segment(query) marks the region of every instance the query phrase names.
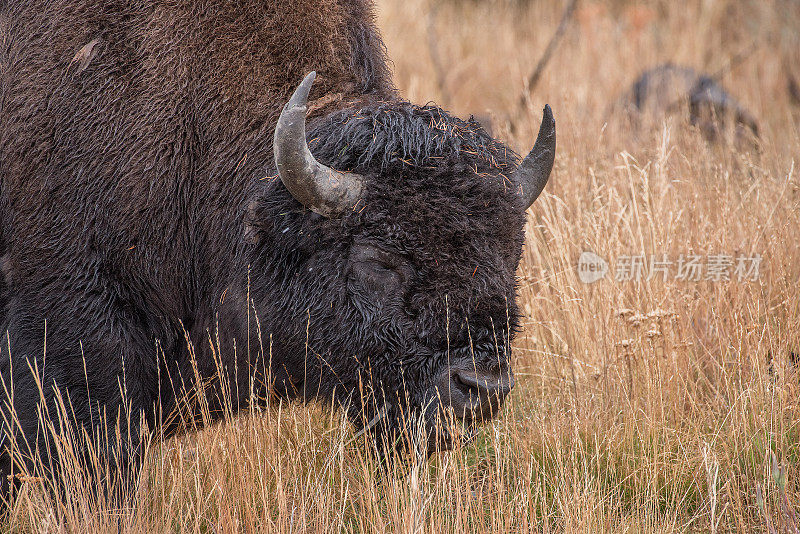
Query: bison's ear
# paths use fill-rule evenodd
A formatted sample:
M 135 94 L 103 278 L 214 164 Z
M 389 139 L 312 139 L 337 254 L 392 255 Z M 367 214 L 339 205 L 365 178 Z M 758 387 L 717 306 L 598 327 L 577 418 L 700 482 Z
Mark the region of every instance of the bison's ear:
M 361 196 L 363 177 L 357 174 L 337 171 L 318 162 L 310 152 L 306 139 L 305 122 L 308 96 L 316 74 L 312 71 L 305 78 L 283 109 L 276 126 L 274 137 L 274 155 L 276 165 L 281 181 L 296 200 L 313 211 L 326 217 L 338 216 L 353 208 Z
M 534 147 L 521 163 L 514 175 L 514 183 L 518 185 L 523 202 L 526 209 L 532 205 L 544 188 L 549 178 L 554 163 L 556 144 L 556 138 L 555 123 L 550 105 L 546 105 L 543 112 L 543 118 Z

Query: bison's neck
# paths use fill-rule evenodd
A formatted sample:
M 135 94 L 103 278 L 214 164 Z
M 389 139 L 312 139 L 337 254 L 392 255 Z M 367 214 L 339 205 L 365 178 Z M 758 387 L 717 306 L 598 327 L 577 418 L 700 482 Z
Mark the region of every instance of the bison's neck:
M 14 95 L 14 106 L 1 106 L 0 164 L 4 169 L 4 195 L 8 195 L 18 259 L 37 258 L 43 264 L 71 254 L 77 258 L 72 268 L 81 270 L 81 251 L 90 249 L 114 269 L 113 276 L 128 283 L 141 282 L 140 295 L 182 295 L 181 302 L 159 304 L 179 315 L 197 307 L 196 290 L 236 263 L 242 227 L 241 219 L 252 184 L 267 176 L 272 163 L 272 128 L 282 106 L 304 74 L 313 69 L 320 73 L 311 99 L 339 93 L 349 100 L 369 94 L 379 98 L 393 95 L 382 44 L 372 22 L 372 7 L 368 0 L 265 1 L 255 0 L 112 2 L 97 0 L 21 0 L 2 5 L 6 45 L 0 52 L 0 84 L 4 95 Z M 35 250 L 43 244 L 60 243 L 62 249 Z M 30 235 L 41 235 L 40 241 L 32 244 Z

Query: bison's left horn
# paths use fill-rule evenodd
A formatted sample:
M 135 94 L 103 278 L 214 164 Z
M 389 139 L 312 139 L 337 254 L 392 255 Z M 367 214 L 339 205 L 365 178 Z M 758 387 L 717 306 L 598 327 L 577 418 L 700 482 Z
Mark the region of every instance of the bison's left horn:
M 550 106 L 546 105 L 543 112 L 543 117 L 535 145 L 531 151 L 525 158 L 514 174 L 514 182 L 521 190 L 523 204 L 526 208 L 532 205 L 544 188 L 548 180 L 554 163 L 556 144 L 556 138 L 555 123 Z
M 274 135 L 274 158 L 281 181 L 296 200 L 313 211 L 326 217 L 337 216 L 353 208 L 361 196 L 363 177 L 357 174 L 337 171 L 318 162 L 311 153 L 306 140 L 305 123 L 308 95 L 317 73 L 311 72 L 305 78 L 284 107 L 277 123 Z

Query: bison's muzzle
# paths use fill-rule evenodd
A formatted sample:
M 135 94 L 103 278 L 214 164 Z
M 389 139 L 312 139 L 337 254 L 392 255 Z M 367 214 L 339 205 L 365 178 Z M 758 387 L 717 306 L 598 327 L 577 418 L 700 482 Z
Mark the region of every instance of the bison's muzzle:
M 513 372 L 509 369 L 500 369 L 499 367 L 489 371 L 480 371 L 473 367 L 472 369 L 455 367 L 444 371 L 439 376 L 436 382 L 437 395 L 442 408 L 450 408 L 456 418 L 466 423 L 478 423 L 489 420 L 496 415 L 514 385 Z

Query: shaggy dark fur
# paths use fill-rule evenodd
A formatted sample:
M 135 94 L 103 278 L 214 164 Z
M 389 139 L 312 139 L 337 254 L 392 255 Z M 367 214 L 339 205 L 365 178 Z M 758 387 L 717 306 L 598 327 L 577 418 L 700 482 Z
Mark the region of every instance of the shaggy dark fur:
M 394 169 L 450 166 L 464 161 L 465 157 L 472 160 L 493 162 L 496 167 L 514 170 L 518 163 L 516 155 L 504 145 L 490 137 L 479 123 L 472 118 L 467 122 L 450 116 L 440 108 L 430 105 L 422 107 L 396 101 L 388 103 L 380 103 L 369 109 L 353 111 L 345 110 L 329 115 L 321 126 L 327 132 L 313 136 L 312 147 L 316 153 L 348 168 L 369 165 L 388 171 Z
M 195 376 L 184 332 L 193 341 L 199 376 L 208 381 L 211 409 L 221 415 L 220 384 L 229 384 L 236 410 L 255 397 L 324 398 L 346 406 L 357 426 L 384 404 L 392 415 L 377 428 L 376 438 L 399 429 L 401 414 L 423 413 L 432 395 L 431 378 L 449 364 L 507 368 L 506 348 L 517 324 L 515 276 L 523 239 L 524 211 L 508 179 L 519 158 L 473 123 L 457 120 L 435 106 L 420 107 L 398 100 L 390 80 L 384 51 L 368 0 L 217 1 L 0 0 L 0 223 L 5 281 L 1 372 L 7 386 L 14 385 L 14 407 L 20 419 L 13 431 L 46 456 L 46 439 L 37 422 L 36 368 L 50 410 L 54 410 L 54 386 L 71 399 L 76 426 L 92 427 L 108 417 L 113 425 L 123 397 L 153 427 L 166 419 L 167 433 L 182 428 L 170 415 Z M 320 75 L 313 91 L 307 139 L 320 162 L 364 174 L 365 195 L 355 211 L 339 219 L 326 219 L 299 206 L 275 176 L 271 138 L 279 111 L 303 76 L 313 69 Z M 3 456 L 0 475 L 5 481 L 10 461 Z M 139 433 L 136 416 L 127 430 Z M 222 381 L 214 358 L 222 359 Z

